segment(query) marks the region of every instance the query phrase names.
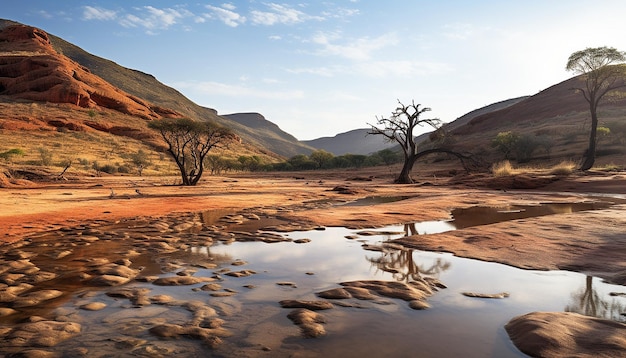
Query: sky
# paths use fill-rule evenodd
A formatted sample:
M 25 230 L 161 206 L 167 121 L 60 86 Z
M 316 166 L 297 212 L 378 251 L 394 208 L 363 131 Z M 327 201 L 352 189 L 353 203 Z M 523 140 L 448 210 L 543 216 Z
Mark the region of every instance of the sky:
M 257 112 L 300 140 L 326 137 L 375 124 L 378 117 L 388 117 L 399 104 L 415 103 L 432 109 L 423 115 L 449 122 L 471 111 L 496 102 L 525 95 L 533 95 L 574 75 L 565 70 L 567 59 L 573 52 L 590 47 L 607 46 L 626 51 L 626 0 L 527 0 L 521 1 L 475 0 L 424 1 L 420 0 L 347 0 L 295 1 L 113 0 L 0 0 L 0 17 L 40 28 L 93 54 L 113 61 L 122 66 L 151 74 L 161 82 L 176 89 L 197 104 L 216 109 L 219 114 Z

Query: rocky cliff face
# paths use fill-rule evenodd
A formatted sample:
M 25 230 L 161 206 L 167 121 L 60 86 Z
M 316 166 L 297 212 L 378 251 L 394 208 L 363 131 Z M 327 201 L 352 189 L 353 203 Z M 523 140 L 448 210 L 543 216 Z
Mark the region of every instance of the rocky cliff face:
M 180 115 L 175 111 L 155 106 L 135 96 L 130 95 L 113 86 L 84 67 L 54 50 L 47 33 L 39 29 L 23 25 L 13 25 L 5 27 L 0 30 L 0 95 L 8 96 L 12 98 L 55 103 L 68 103 L 85 108 L 94 108 L 103 107 L 146 119 L 157 119 L 163 117 L 179 117 Z

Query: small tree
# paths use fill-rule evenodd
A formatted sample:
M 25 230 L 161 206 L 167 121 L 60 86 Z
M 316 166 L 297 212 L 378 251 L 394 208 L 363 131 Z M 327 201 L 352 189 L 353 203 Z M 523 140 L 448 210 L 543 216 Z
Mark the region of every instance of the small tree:
M 499 132 L 496 137 L 492 140 L 491 145 L 492 147 L 496 148 L 504 154 L 505 159 L 511 159 L 510 156 L 514 149 L 515 145 L 519 138 L 519 136 L 511 131 L 504 132 Z
M 168 119 L 154 120 L 149 123 L 149 127 L 158 131 L 168 146 L 167 152 L 171 155 L 180 171 L 183 185 L 190 186 L 196 185 L 200 179 L 204 171 L 205 158 L 211 149 L 226 146 L 230 140 L 234 139 L 234 134 L 228 129 L 220 126 L 212 122 L 201 121 L 196 121 L 186 118 L 180 118 L 178 119 Z
M 588 102 L 591 118 L 591 127 L 588 146 L 583 158 L 580 169 L 585 171 L 590 169 L 593 165 L 595 161 L 597 140 L 597 132 L 598 122 L 597 109 L 600 102 L 608 93 L 622 87 L 626 86 L 624 79 L 624 67 L 614 65 L 626 61 L 626 53 L 617 50 L 613 48 L 603 47 L 589 48 L 573 53 L 569 58 L 565 69 L 581 75 L 584 85 L 573 89 L 582 93 L 584 98 Z
M 409 105 L 405 105 L 398 101 L 399 105 L 389 118 L 381 117 L 376 117 L 377 121 L 378 127 L 370 124 L 371 129 L 367 134 L 382 135 L 390 142 L 396 141 L 402 149 L 404 157 L 404 164 L 400 174 L 394 182 L 402 184 L 413 183 L 411 172 L 415 163 L 420 156 L 417 144 L 415 140 L 414 131 L 418 126 L 422 127 L 426 125 L 436 129 L 440 126 L 440 119 L 428 119 L 420 118 L 420 116 L 431 109 L 427 107 L 419 107 L 422 105 L 413 102 Z
M 140 149 L 135 153 L 131 154 L 130 158 L 133 164 L 136 168 L 139 176 L 143 176 L 142 175 L 143 170 L 150 164 L 149 154 Z

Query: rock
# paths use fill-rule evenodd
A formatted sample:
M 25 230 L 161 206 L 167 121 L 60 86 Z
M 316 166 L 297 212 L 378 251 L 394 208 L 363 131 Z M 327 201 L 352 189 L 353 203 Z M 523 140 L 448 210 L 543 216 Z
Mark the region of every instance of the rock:
M 419 300 L 423 300 L 429 295 L 413 286 L 401 282 L 393 281 L 384 281 L 372 280 L 370 281 L 362 281 L 344 282 L 340 284 L 345 287 L 353 287 L 364 288 L 375 292 L 383 296 L 401 299 L 406 301 Z
M 307 243 L 311 242 L 311 239 L 305 238 L 301 238 L 303 239 L 299 239 L 292 241 L 295 243 L 300 244 Z
M 0 342 L 4 341 L 3 345 L 7 346 L 24 347 L 54 347 L 59 343 L 80 333 L 81 329 L 81 324 L 70 322 L 61 322 L 42 320 L 41 321 L 25 323 L 18 326 L 4 338 L 0 338 Z
M 174 338 L 187 337 L 202 340 L 209 348 L 216 348 L 222 341 L 220 337 L 230 336 L 230 332 L 221 328 L 206 328 L 195 326 L 183 326 L 172 324 L 160 324 L 149 329 L 149 332 L 154 335 L 161 338 Z
M 104 275 L 113 275 L 131 279 L 137 276 L 140 270 L 136 270 L 124 265 L 121 265 L 113 263 L 110 263 L 99 267 L 95 269 L 90 272 L 91 274 Z
M 17 311 L 11 308 L 1 307 L 0 308 L 0 317 L 3 317 L 16 313 Z
M 298 288 L 297 287 L 296 283 L 292 282 L 277 282 L 276 284 L 280 286 L 285 286 L 294 288 Z
M 562 357 L 623 357 L 626 350 L 626 324 L 614 321 L 591 317 L 569 312 L 533 312 L 528 314 L 515 317 L 506 324 L 505 328 L 509 336 L 517 348 L 530 356 L 551 358 Z
M 210 284 L 203 285 L 200 289 L 200 290 L 205 291 L 218 291 L 221 289 L 221 285 L 217 283 L 208 283 Z
M 155 304 L 165 305 L 166 304 L 170 304 L 175 302 L 175 299 L 172 297 L 168 295 L 156 295 L 151 297 L 150 296 L 150 301 Z
M 348 292 L 355 298 L 361 300 L 374 300 L 377 298 L 369 289 L 358 287 L 353 287 L 348 286 L 343 288 Z
M 5 26 L 0 33 L 0 53 L 11 55 L 2 55 L 0 66 L 0 73 L 11 74 L 0 78 L 0 88 L 6 89 L 2 93 L 14 99 L 55 103 L 67 103 L 85 108 L 104 107 L 148 120 L 157 119 L 164 115 L 171 117 L 181 116 L 177 112 L 156 106 L 120 90 L 93 73 L 83 66 L 56 51 L 52 45 L 47 33 L 37 28 L 19 24 Z M 87 131 L 92 129 L 85 125 L 64 118 L 50 118 L 46 126 L 69 129 L 75 131 Z M 95 122 L 92 126 L 104 131 L 111 132 L 111 126 L 105 123 Z M 11 54 L 16 47 L 20 49 L 16 54 Z
M 422 310 L 430 307 L 430 306 L 426 301 L 422 300 L 411 300 L 413 301 L 409 301 L 409 307 L 415 310 Z
M 330 289 L 325 291 L 319 292 L 316 295 L 321 298 L 330 299 L 347 299 L 352 298 L 352 296 L 348 291 L 343 288 L 337 288 L 333 289 Z
M 255 271 L 251 270 L 244 270 L 240 271 L 234 271 L 225 273 L 225 275 L 227 275 L 233 277 L 246 277 L 256 273 Z
M 91 311 L 96 311 L 104 309 L 107 305 L 105 303 L 101 302 L 90 302 L 92 303 L 85 304 L 80 306 L 81 309 Z
M 51 300 L 60 297 L 64 293 L 57 290 L 41 290 L 39 291 L 30 292 L 23 296 L 18 296 L 13 302 L 12 306 L 16 308 L 23 307 L 29 307 L 38 305 L 45 301 Z
M 106 293 L 107 296 L 121 298 L 125 298 L 130 300 L 134 306 L 138 306 L 149 305 L 151 302 L 147 296 L 151 289 L 143 288 L 120 288 L 122 289 L 113 290 Z
M 64 356 L 61 353 L 48 351 L 40 349 L 28 349 L 6 356 L 9 358 L 60 358 Z
M 278 303 L 284 308 L 304 308 L 310 310 L 324 310 L 333 308 L 333 304 L 327 301 L 318 300 L 314 301 L 306 300 L 282 300 Z
M 215 279 L 206 277 L 184 276 L 172 276 L 170 277 L 163 277 L 159 278 L 152 282 L 154 285 L 165 286 L 193 285 L 203 282 L 209 282 Z
M 315 338 L 326 334 L 325 330 L 321 323 L 325 323 L 325 320 L 323 316 L 317 313 L 307 309 L 303 308 L 299 308 L 294 310 L 289 313 L 287 317 L 300 327 L 302 335 L 307 338 Z
M 89 279 L 89 283 L 96 286 L 117 286 L 125 284 L 131 281 L 132 279 L 114 275 L 103 275 L 101 276 L 96 276 Z
M 504 298 L 509 297 L 509 293 L 503 292 L 494 294 L 482 293 L 466 292 L 462 292 L 463 295 L 468 297 L 485 298 L 500 299 Z

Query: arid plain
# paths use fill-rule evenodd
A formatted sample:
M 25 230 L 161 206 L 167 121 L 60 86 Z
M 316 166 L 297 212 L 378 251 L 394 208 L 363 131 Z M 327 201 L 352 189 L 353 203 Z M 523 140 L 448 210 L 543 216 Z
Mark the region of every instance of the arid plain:
M 626 236 L 623 229 L 626 225 L 626 174 L 617 172 L 594 172 L 558 177 L 546 175 L 528 175 L 506 178 L 495 178 L 487 174 L 443 177 L 432 174 L 419 177 L 414 185 L 395 185 L 390 171 L 369 172 L 353 171 L 246 174 L 227 176 L 208 176 L 195 188 L 172 185 L 177 178 L 163 177 L 74 177 L 67 180 L 42 183 L 19 183 L 3 189 L 0 198 L 0 225 L 2 232 L 3 249 L 21 242 L 44 238 L 53 240 L 55 232 L 74 232 L 101 227 L 119 227 L 119 231 L 128 230 L 124 222 L 168 222 L 170 227 L 187 223 L 177 231 L 188 231 L 192 226 L 201 227 L 208 222 L 198 222 L 204 213 L 227 216 L 245 213 L 244 217 L 264 218 L 275 225 L 268 229 L 283 232 L 302 230 L 321 230 L 326 227 L 344 227 L 363 230 L 380 228 L 390 225 L 451 219 L 453 209 L 480 207 L 508 208 L 512 206 L 539 206 L 549 203 L 608 203 L 597 210 L 586 210 L 476 225 L 440 233 L 421 235 L 408 232 L 392 244 L 413 249 L 452 253 L 458 256 L 500 263 L 525 269 L 542 270 L 568 270 L 596 276 L 618 285 L 626 285 Z M 511 323 L 509 334 L 519 349 L 530 355 L 553 356 L 575 353 L 581 356 L 593 356 L 598 350 L 597 342 L 605 342 L 608 334 L 611 341 L 605 350 L 610 354 L 626 349 L 623 324 L 615 322 L 608 328 L 585 316 L 558 312 L 554 318 L 540 312 L 538 317 L 527 317 L 521 322 Z M 367 198 L 395 198 L 400 199 L 375 201 L 368 205 L 337 205 Z M 566 339 L 550 339 L 554 328 L 564 333 Z M 577 336 L 591 338 L 591 343 L 576 343 Z

